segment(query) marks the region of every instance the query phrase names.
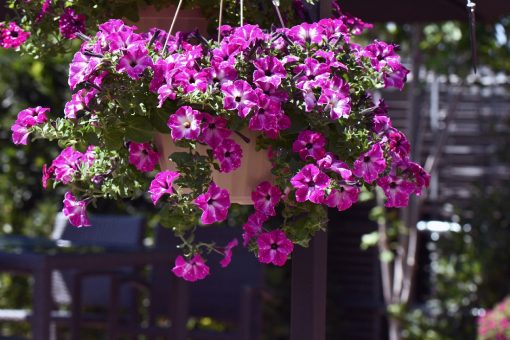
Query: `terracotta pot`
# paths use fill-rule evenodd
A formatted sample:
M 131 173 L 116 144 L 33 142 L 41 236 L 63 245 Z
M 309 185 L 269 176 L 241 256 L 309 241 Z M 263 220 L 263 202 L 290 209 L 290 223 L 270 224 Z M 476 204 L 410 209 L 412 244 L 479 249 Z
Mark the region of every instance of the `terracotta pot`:
M 172 5 L 164 8 L 158 11 L 152 6 L 141 6 L 139 13 L 140 20 L 133 24 L 138 27 L 140 32 L 145 32 L 154 27 L 165 30 L 168 30 L 173 19 L 176 7 Z M 199 32 L 206 35 L 208 22 L 202 15 L 200 9 L 185 9 L 181 7 L 173 29 L 173 33 L 178 31 L 189 32 L 193 31 L 198 28 Z
M 267 151 L 255 151 L 255 142 L 257 134 L 247 130 L 242 133 L 252 141 L 247 143 L 234 133 L 232 138 L 242 147 L 243 153 L 243 157 L 240 168 L 228 174 L 223 173 L 213 170 L 213 178 L 216 184 L 221 187 L 229 190 L 230 194 L 231 202 L 246 205 L 252 204 L 251 197 L 251 193 L 260 182 L 272 179 L 271 170 L 271 165 L 267 157 Z M 134 24 L 142 31 L 147 31 L 151 28 L 156 27 L 167 31 L 174 16 L 176 6 L 170 6 L 159 11 L 150 6 L 141 7 L 140 14 L 140 21 Z M 173 33 L 180 31 L 187 32 L 192 31 L 198 28 L 202 35 L 206 33 L 207 25 L 207 21 L 201 14 L 200 9 L 181 9 L 174 25 Z M 175 170 L 175 164 L 168 160 L 169 155 L 177 151 L 188 151 L 176 147 L 169 135 L 157 134 L 155 138 L 155 142 L 161 154 L 160 165 L 162 169 Z M 205 154 L 207 147 L 199 144 L 197 151 L 201 154 Z
M 257 185 L 264 181 L 272 181 L 271 164 L 268 159 L 266 150 L 256 151 L 255 146 L 256 134 L 247 130 L 242 133 L 250 139 L 250 143 L 247 143 L 235 134 L 231 136 L 241 147 L 243 151 L 243 156 L 240 167 L 236 170 L 230 173 L 223 173 L 213 170 L 213 179 L 218 186 L 229 190 L 231 202 L 246 205 L 252 204 L 251 193 Z M 188 150 L 176 147 L 169 135 L 163 134 L 157 134 L 155 138 L 155 142 L 161 155 L 160 162 L 161 169 L 176 170 L 175 164 L 167 158 L 174 152 Z M 199 145 L 196 151 L 204 156 L 206 154 L 207 146 Z

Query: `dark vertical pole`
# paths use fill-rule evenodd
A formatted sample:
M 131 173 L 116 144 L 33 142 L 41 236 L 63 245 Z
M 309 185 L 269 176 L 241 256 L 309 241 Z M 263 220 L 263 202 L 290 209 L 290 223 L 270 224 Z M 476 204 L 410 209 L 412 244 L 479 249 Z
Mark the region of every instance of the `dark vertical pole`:
M 33 299 L 33 310 L 34 316 L 32 322 L 32 339 L 37 340 L 45 340 L 49 339 L 50 314 L 51 310 L 51 271 L 47 268 L 46 264 L 44 264 L 38 268 L 34 274 Z
M 291 340 L 324 340 L 326 331 L 326 300 L 327 284 L 326 280 L 327 276 L 327 233 L 322 231 L 316 234 L 310 244 L 309 248 L 297 247 L 293 253 L 292 264 L 291 303 Z

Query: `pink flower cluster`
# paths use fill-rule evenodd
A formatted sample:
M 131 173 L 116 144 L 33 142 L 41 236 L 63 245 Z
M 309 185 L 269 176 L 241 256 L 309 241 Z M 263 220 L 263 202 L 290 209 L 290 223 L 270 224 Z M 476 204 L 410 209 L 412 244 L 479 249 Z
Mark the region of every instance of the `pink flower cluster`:
M 73 147 L 68 147 L 61 151 L 61 152 L 53 161 L 50 167 L 43 167 L 43 187 L 46 188 L 47 184 L 50 179 L 66 184 L 70 183 L 76 179 L 76 178 L 85 167 L 89 167 L 94 163 L 96 146 L 89 146 L 87 150 L 83 153 L 74 149 Z
M 23 44 L 27 40 L 30 35 L 30 32 L 26 32 L 15 23 L 10 21 L 6 26 L 4 23 L 0 23 L 0 46 L 4 48 L 17 48 Z
M 28 137 L 32 131 L 28 129 L 34 126 L 45 123 L 48 119 L 46 114 L 51 109 L 38 106 L 34 108 L 30 108 L 20 111 L 15 122 L 11 127 L 12 135 L 12 139 L 14 144 L 19 144 L 26 145 L 28 142 Z
M 486 314 L 478 318 L 478 339 L 483 340 L 505 340 L 510 338 L 510 298 L 506 298 L 505 300 L 496 305 L 493 309 L 486 312 Z

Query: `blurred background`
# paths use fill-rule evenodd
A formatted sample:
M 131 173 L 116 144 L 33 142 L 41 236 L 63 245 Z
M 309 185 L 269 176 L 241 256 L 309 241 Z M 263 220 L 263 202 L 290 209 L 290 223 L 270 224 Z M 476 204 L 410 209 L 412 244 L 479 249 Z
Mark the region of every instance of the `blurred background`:
M 478 324 L 492 308 L 510 294 L 510 94 L 509 90 L 510 54 L 510 12 L 496 13 L 486 20 L 478 20 L 476 27 L 477 73 L 473 74 L 472 53 L 466 9 L 458 20 L 418 19 L 390 15 L 398 9 L 387 6 L 382 9 L 389 13 L 383 20 L 371 13 L 375 28 L 357 39 L 362 43 L 377 39 L 398 44 L 404 63 L 412 72 L 404 91 L 382 91 L 373 95 L 385 99 L 394 125 L 406 132 L 413 146 L 413 159 L 431 170 L 432 177 L 429 191 L 403 211 L 385 209 L 378 204 L 377 197 L 366 196 L 364 202 L 344 213 L 332 212 L 328 235 L 327 339 L 388 339 L 395 324 L 405 339 L 477 339 Z M 21 56 L 14 51 L 1 49 L 0 58 L 0 234 L 7 235 L 49 236 L 57 213 L 61 208 L 63 191 L 57 190 L 42 191 L 41 182 L 41 167 L 60 153 L 55 145 L 36 140 L 25 147 L 15 147 L 11 142 L 10 128 L 20 110 L 36 105 L 47 106 L 59 112 L 70 97 L 67 86 L 67 68 L 71 55 L 39 60 Z M 265 281 L 273 296 L 264 303 L 263 324 L 264 340 L 289 339 L 290 266 L 282 268 L 267 268 Z M 24 277 L 0 274 L 0 308 L 31 307 L 30 280 Z M 149 204 L 142 200 L 124 204 L 105 202 L 96 208 L 97 212 L 142 213 L 149 217 L 149 225 L 158 224 Z M 0 334 L 28 334 L 29 324 L 0 323 Z M 401 279 L 384 275 L 403 267 L 399 261 L 406 262 L 405 272 Z M 363 10 L 357 13 L 355 6 L 350 9 L 364 20 Z M 510 315 L 510 308 L 503 306 L 500 313 Z M 510 338 L 504 331 L 499 339 Z M 400 294 L 388 292 L 397 287 Z M 312 10 L 306 20 L 313 20 Z

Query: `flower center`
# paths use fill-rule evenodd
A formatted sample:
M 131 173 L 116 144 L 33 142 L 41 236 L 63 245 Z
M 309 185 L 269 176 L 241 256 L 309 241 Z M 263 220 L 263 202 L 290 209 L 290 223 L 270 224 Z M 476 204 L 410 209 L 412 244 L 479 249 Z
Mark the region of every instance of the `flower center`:
M 214 203 L 214 199 L 210 198 L 207 202 L 208 205 L 212 205 Z
M 190 84 L 194 84 L 196 80 L 192 77 L 191 77 L 189 81 Z
M 237 96 L 236 95 L 235 100 L 237 103 L 241 102 L 241 96 Z
M 389 185 L 391 189 L 395 189 L 397 187 L 397 183 L 393 182 L 391 182 L 390 185 Z
M 138 64 L 137 63 L 135 60 L 131 60 L 129 64 L 131 68 L 132 67 L 134 67 Z
M 265 72 L 265 76 L 268 77 L 270 77 L 272 75 L 270 70 L 266 70 Z
M 271 197 L 268 193 L 265 198 L 268 202 L 269 201 L 271 200 Z
M 20 35 L 19 34 L 17 31 L 11 31 L 10 33 L 11 37 L 16 38 Z
M 188 121 L 187 121 L 183 123 L 183 127 L 186 129 L 189 129 L 191 127 L 191 123 Z
M 276 243 L 272 243 L 271 245 L 271 249 L 273 250 L 277 250 L 278 249 L 278 245 Z
M 306 149 L 310 150 L 311 149 L 313 148 L 313 144 L 311 143 L 307 143 L 306 145 Z
M 363 160 L 365 163 L 370 163 L 371 159 L 369 156 L 365 156 Z
M 315 185 L 316 185 L 314 181 L 313 180 L 309 182 L 308 181 L 308 186 L 311 187 L 315 187 Z
M 216 127 L 215 123 L 212 123 L 208 125 L 208 128 L 211 129 L 215 129 Z
M 339 190 L 342 194 L 345 190 L 346 189 L 342 186 L 340 186 Z
M 228 158 L 229 157 L 231 156 L 231 152 L 230 151 L 226 151 L 224 154 L 224 156 Z

